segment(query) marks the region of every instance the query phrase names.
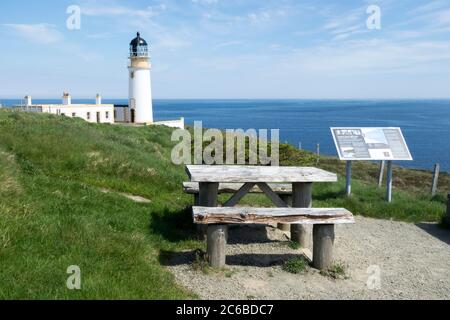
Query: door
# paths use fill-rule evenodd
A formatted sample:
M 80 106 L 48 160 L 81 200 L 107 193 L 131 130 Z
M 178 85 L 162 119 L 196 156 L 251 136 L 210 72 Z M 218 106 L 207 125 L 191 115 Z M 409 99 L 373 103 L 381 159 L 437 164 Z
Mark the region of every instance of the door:
M 135 109 L 131 109 L 131 123 L 135 123 Z
M 100 123 L 100 112 L 97 112 L 96 115 L 97 123 Z

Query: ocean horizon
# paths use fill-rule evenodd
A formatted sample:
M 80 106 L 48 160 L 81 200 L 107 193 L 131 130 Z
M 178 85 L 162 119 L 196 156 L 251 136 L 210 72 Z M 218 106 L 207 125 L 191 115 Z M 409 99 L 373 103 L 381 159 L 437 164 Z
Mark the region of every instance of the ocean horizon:
M 330 127 L 401 127 L 414 161 L 396 161 L 395 164 L 410 168 L 433 170 L 434 164 L 439 163 L 442 171 L 450 172 L 450 99 L 369 99 L 365 100 L 351 99 L 154 99 L 153 104 L 155 121 L 184 117 L 187 125 L 193 125 L 194 121 L 202 121 L 205 128 L 232 129 L 280 129 L 280 142 L 287 142 L 297 147 L 301 144 L 303 149 L 314 151 L 318 142 L 320 145 L 321 155 L 338 156 L 330 132 Z M 23 99 L 0 99 L 0 103 L 5 107 L 23 104 Z M 51 104 L 60 103 L 62 99 L 34 99 L 33 104 Z M 103 103 L 118 104 L 127 104 L 129 99 L 103 99 Z M 71 103 L 93 103 L 94 99 L 73 99 Z

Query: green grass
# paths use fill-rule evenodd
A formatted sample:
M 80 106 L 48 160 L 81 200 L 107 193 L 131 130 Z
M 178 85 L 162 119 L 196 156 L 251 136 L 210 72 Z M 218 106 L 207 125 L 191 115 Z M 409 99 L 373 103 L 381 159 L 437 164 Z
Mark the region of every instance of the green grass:
M 288 247 L 294 250 L 297 250 L 301 248 L 300 244 L 298 242 L 292 241 L 288 241 L 286 242 L 288 246 Z
M 287 272 L 295 274 L 299 274 L 304 273 L 308 270 L 309 265 L 307 260 L 306 258 L 302 256 L 298 256 L 290 259 L 284 262 L 282 266 L 282 269 Z
M 185 250 L 204 249 L 204 243 L 197 240 L 188 207 L 192 202 L 192 198 L 182 193 L 181 182 L 187 179 L 183 166 L 176 166 L 171 163 L 170 154 L 173 144 L 170 140 L 171 129 L 163 127 L 133 127 L 91 124 L 79 120 L 43 114 L 32 114 L 0 110 L 0 299 L 175 299 L 196 298 L 195 295 L 176 285 L 174 278 L 165 267 L 164 255 Z M 395 181 L 394 201 L 391 205 L 383 202 L 384 192 L 373 186 L 373 175 L 366 179 L 359 164 L 355 167 L 354 195 L 350 198 L 343 196 L 344 184 L 342 176 L 337 184 L 316 184 L 314 188 L 314 206 L 343 206 L 357 214 L 373 217 L 409 221 L 441 221 L 445 208 L 445 197 L 441 195 L 431 199 L 419 185 L 421 181 L 425 183 L 424 172 L 397 168 L 403 181 L 412 181 L 417 173 L 417 179 L 413 188 Z M 315 155 L 282 144 L 281 149 L 282 165 L 315 165 Z M 71 264 L 81 267 L 82 289 L 73 291 L 66 289 L 67 269 Z M 342 164 L 330 158 L 321 158 L 318 165 L 341 174 Z M 244 197 L 244 203 L 269 206 L 271 202 L 259 195 Z M 131 193 L 151 200 L 149 204 L 135 203 L 118 193 Z M 373 164 L 364 163 L 369 176 Z M 102 193 L 103 188 L 110 189 L 112 193 Z M 447 175 L 442 175 L 441 181 L 447 181 Z
M 53 116 L 6 112 L 2 111 L 0 115 L 0 257 L 2 267 L 0 271 L 0 299 L 108 299 L 112 298 L 165 299 L 196 298 L 192 294 L 176 285 L 173 276 L 159 263 L 160 250 L 177 250 L 202 246 L 191 236 L 189 215 L 185 208 L 192 200 L 180 192 L 180 183 L 184 178 L 183 169 L 170 163 L 170 130 L 165 128 L 132 128 L 103 125 L 89 125 L 82 121 Z M 71 291 L 66 288 L 67 268 L 71 265 L 81 266 L 82 290 Z M 138 194 L 151 200 L 151 204 L 139 204 L 113 193 L 101 193 L 100 187 L 122 192 Z
M 321 271 L 320 274 L 327 277 L 337 280 L 338 279 L 348 279 L 348 275 L 346 273 L 347 267 L 343 262 L 337 261 L 333 263 L 333 265 L 326 270 Z

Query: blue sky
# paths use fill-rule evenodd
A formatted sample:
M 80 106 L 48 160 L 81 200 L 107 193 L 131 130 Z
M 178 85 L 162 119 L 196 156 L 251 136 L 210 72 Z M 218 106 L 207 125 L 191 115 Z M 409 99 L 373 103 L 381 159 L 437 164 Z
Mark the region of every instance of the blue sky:
M 348 0 L 344 1 L 318 0 L 179 0 L 132 1 L 106 0 L 53 0 L 27 1 L 0 1 L 0 75 L 0 98 L 17 98 L 29 94 L 37 98 L 59 97 L 63 91 L 68 91 L 76 98 L 94 97 L 98 91 L 106 98 L 128 98 L 127 66 L 128 44 L 138 30 L 150 44 L 154 98 L 312 98 L 321 99 L 346 98 L 450 98 L 450 0 L 425 1 L 419 0 Z M 68 5 L 80 5 L 81 13 L 81 30 L 68 30 L 65 23 L 69 16 L 66 12 Z M 381 10 L 381 30 L 367 29 L 366 21 L 369 16 L 366 11 L 369 5 L 378 5 Z

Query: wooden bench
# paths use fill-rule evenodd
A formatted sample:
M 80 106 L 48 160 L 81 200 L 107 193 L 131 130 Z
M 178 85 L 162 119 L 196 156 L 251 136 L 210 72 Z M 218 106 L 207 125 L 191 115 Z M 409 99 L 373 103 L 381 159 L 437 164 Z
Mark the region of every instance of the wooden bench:
M 292 184 L 278 183 L 268 183 L 269 187 L 273 190 L 273 192 L 279 196 L 286 204 L 291 205 L 292 203 Z M 184 193 L 188 194 L 192 194 L 194 197 L 194 206 L 198 206 L 202 204 L 200 204 L 200 191 L 199 182 L 183 182 L 183 189 Z M 219 183 L 218 190 L 217 194 L 236 194 L 244 185 L 244 183 Z M 256 185 L 246 193 L 261 194 L 265 192 Z M 284 231 L 290 231 L 290 226 L 287 224 L 278 223 L 278 228 Z
M 195 206 L 193 209 L 193 215 L 194 223 L 198 224 L 207 225 L 207 251 L 209 262 L 212 267 L 220 268 L 225 266 L 225 262 L 227 237 L 227 224 L 268 224 L 275 223 L 308 225 L 313 225 L 313 266 L 318 269 L 323 270 L 328 269 L 331 265 L 333 261 L 334 227 L 335 224 L 344 224 L 355 223 L 354 218 L 352 213 L 345 209 L 341 208 L 263 208 L 241 207 L 199 207 Z

